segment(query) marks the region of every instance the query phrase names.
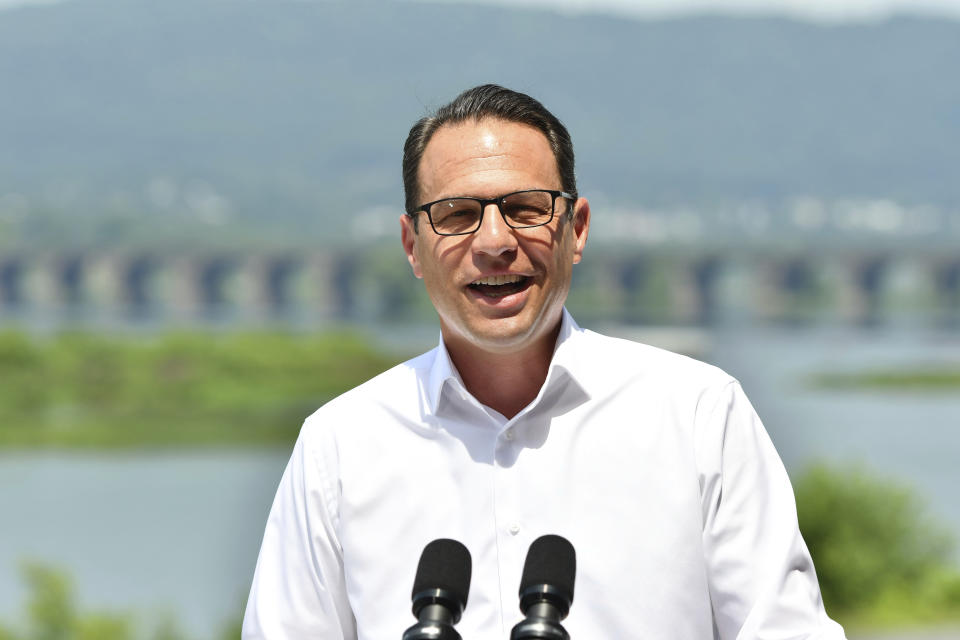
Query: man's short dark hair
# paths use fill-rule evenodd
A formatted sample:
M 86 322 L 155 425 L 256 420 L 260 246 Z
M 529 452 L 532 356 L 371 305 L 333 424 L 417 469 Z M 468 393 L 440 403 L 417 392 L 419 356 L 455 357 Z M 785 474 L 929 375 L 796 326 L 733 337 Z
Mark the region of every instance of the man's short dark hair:
M 420 119 L 411 129 L 405 142 L 402 168 L 405 196 L 405 211 L 411 211 L 420 204 L 419 165 L 426 146 L 436 131 L 446 124 L 457 124 L 470 120 L 477 121 L 489 117 L 529 125 L 541 131 L 549 142 L 555 158 L 563 190 L 576 196 L 576 187 L 573 146 L 568 132 L 562 123 L 537 100 L 525 94 L 492 84 L 486 84 L 469 89 L 461 93 L 450 103 L 439 108 L 432 114 Z

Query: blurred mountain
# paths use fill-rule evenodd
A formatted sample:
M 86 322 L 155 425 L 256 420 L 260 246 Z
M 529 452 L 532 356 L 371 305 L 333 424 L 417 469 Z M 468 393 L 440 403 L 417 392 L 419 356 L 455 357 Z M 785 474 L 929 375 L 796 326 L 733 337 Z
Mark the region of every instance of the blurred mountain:
M 402 143 L 411 122 L 468 86 L 493 81 L 536 95 L 570 127 L 577 147 L 581 192 L 611 206 L 705 205 L 746 200 L 775 201 L 798 196 L 883 198 L 950 209 L 960 207 L 960 84 L 955 79 L 960 57 L 960 22 L 903 17 L 877 23 L 826 26 L 780 19 L 709 17 L 651 21 L 482 6 L 386 2 L 290 2 L 203 0 L 74 0 L 66 3 L 0 10 L 0 244 L 46 241 L 107 242 L 142 236 L 153 240 L 190 238 L 194 228 L 214 229 L 220 238 L 247 236 L 263 241 L 336 242 L 363 229 L 395 228 L 402 201 L 399 170 Z

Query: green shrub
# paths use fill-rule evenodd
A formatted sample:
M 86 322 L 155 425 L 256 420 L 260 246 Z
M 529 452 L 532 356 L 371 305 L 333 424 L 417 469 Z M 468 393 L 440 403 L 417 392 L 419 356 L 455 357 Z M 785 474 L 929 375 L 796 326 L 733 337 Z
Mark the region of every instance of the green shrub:
M 130 616 L 99 612 L 82 614 L 76 610 L 71 582 L 65 574 L 49 566 L 37 563 L 26 563 L 21 570 L 28 589 L 26 629 L 20 634 L 13 628 L 0 625 L 0 640 L 133 640 L 133 622 Z
M 945 528 L 926 515 L 923 503 L 912 490 L 896 482 L 878 477 L 861 468 L 841 469 L 824 465 L 816 465 L 807 470 L 795 484 L 800 527 L 814 560 L 825 604 L 831 612 L 858 614 L 877 621 L 888 622 L 941 618 L 960 613 L 960 579 L 952 562 L 953 541 Z
M 63 572 L 42 563 L 31 562 L 23 565 L 21 573 L 28 590 L 24 628 L 20 629 L 0 623 L 0 640 L 131 640 L 142 638 L 153 640 L 187 640 L 188 636 L 182 632 L 173 616 L 162 617 L 150 630 L 149 625 L 136 624 L 135 616 L 130 613 L 104 612 L 81 612 L 77 610 L 71 579 Z M 240 618 L 236 617 L 225 622 L 219 635 L 223 640 L 240 638 Z

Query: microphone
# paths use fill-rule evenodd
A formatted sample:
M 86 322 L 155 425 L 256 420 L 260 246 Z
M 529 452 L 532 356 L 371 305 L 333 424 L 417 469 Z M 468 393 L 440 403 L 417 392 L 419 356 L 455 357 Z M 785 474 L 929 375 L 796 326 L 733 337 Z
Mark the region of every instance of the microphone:
M 520 588 L 520 608 L 526 618 L 512 628 L 510 639 L 515 640 L 569 640 L 570 636 L 560 623 L 567 615 L 573 599 L 576 568 L 575 550 L 569 541 L 558 535 L 545 535 L 537 539 L 531 544 L 525 562 Z
M 402 640 L 461 640 L 461 636 L 452 628 L 460 619 L 467 601 L 471 577 L 471 556 L 466 547 L 460 542 L 450 539 L 437 539 L 427 544 L 421 555 L 412 591 L 413 613 L 419 621 L 403 633 Z

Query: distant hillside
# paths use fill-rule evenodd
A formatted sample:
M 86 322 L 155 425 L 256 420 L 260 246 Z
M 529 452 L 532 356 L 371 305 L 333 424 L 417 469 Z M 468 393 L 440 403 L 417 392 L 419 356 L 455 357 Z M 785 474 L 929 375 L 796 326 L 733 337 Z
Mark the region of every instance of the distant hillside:
M 13 9 L 0 12 L 0 230 L 44 236 L 24 220 L 25 211 L 97 238 L 168 225 L 249 221 L 224 228 L 251 228 L 265 237 L 307 236 L 327 242 L 345 234 L 354 215 L 373 206 L 400 206 L 399 151 L 409 125 L 426 110 L 473 84 L 494 81 L 529 92 L 543 100 L 572 130 L 577 147 L 581 190 L 612 204 L 705 203 L 746 199 L 776 200 L 794 195 L 884 197 L 951 208 L 960 207 L 960 82 L 960 23 L 901 18 L 878 24 L 828 27 L 776 19 L 703 18 L 648 22 L 490 7 L 379 2 L 329 2 L 76 0 L 61 4 Z

